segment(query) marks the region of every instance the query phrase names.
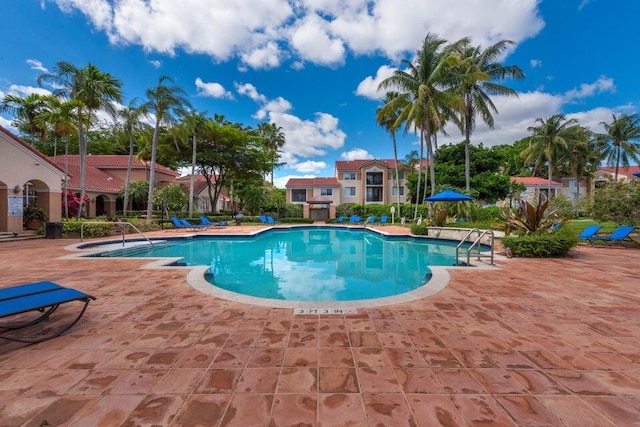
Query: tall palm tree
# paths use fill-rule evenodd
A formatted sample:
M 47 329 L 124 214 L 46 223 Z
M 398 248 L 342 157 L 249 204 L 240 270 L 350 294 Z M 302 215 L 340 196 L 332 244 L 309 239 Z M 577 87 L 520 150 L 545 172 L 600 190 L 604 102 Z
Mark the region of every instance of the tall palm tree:
M 396 70 L 392 75 L 381 82 L 379 86 L 380 90 L 392 89 L 407 97 L 406 107 L 401 111 L 398 117 L 398 123 L 405 123 L 405 129 L 411 128 L 420 129 L 421 146 L 426 143 L 431 179 L 431 194 L 435 193 L 434 136 L 436 132 L 442 130 L 446 119 L 453 116 L 455 111 L 459 111 L 462 107 L 462 98 L 451 90 L 453 70 L 459 63 L 459 56 L 455 54 L 455 45 L 445 45 L 446 41 L 430 33 L 425 38 L 420 49 L 417 53 L 415 63 L 406 60 L 402 61 L 406 68 L 405 70 Z M 417 194 L 420 195 L 420 173 L 419 173 Z M 417 217 L 417 204 L 413 215 Z M 422 156 L 420 162 L 420 168 L 422 164 Z
M 146 221 L 150 222 L 152 218 L 153 206 L 153 199 L 155 183 L 155 175 L 157 151 L 158 139 L 161 125 L 164 124 L 170 125 L 174 123 L 177 116 L 186 114 L 187 110 L 190 106 L 183 89 L 173 84 L 173 80 L 168 76 L 164 75 L 159 78 L 157 86 L 146 90 L 147 101 L 143 105 L 149 112 L 155 116 L 155 125 L 152 139 L 150 172 Z
M 397 191 L 397 203 L 398 215 L 400 215 L 400 195 L 399 176 L 398 163 L 397 142 L 395 137 L 395 133 L 399 127 L 399 123 L 397 123 L 400 112 L 405 106 L 406 98 L 399 95 L 401 94 L 391 91 L 386 93 L 384 100 L 383 99 L 384 105 L 376 110 L 376 119 L 378 124 L 384 127 L 391 137 L 393 146 L 395 167 L 395 184 Z
M 271 181 L 271 187 L 274 188 L 274 170 L 277 164 L 277 160 L 279 156 L 278 150 L 283 147 L 286 141 L 285 135 L 281 127 L 276 125 L 275 123 L 269 123 L 265 122 L 259 124 L 257 129 L 258 133 L 266 147 L 266 148 L 270 150 L 272 154 Z
M 191 138 L 192 145 L 191 168 L 189 191 L 189 217 L 193 217 L 194 203 L 194 197 L 195 175 L 197 152 L 197 146 L 198 136 L 206 131 L 204 130 L 207 120 L 207 119 L 203 113 L 190 112 L 188 116 L 184 117 L 182 124 L 188 134 L 187 138 Z
M 129 151 L 123 199 L 123 216 L 126 216 L 129 204 L 132 167 L 133 162 L 135 145 L 134 140 L 140 129 L 142 119 L 147 116 L 147 112 L 145 108 L 137 105 L 139 99 L 135 98 L 129 102 L 128 106 L 121 108 L 117 113 L 124 136 L 127 138 Z
M 46 132 L 46 127 L 43 127 L 38 120 L 38 115 L 47 107 L 47 97 L 43 95 L 33 93 L 25 97 L 9 94 L 5 96 L 0 104 L 0 112 L 8 112 L 14 114 L 16 127 L 29 135 L 31 147 L 35 145 L 36 136 L 43 137 Z
M 117 111 L 113 103 L 122 101 L 121 81 L 110 74 L 102 71 L 96 66 L 89 62 L 85 68 L 80 68 L 69 62 L 61 61 L 56 64 L 52 72 L 47 72 L 37 77 L 38 84 L 49 83 L 56 87 L 53 95 L 78 101 L 77 114 L 77 120 L 80 162 L 80 205 L 78 211 L 78 220 L 82 214 L 85 195 L 87 146 L 86 133 L 95 120 L 95 113 L 100 109 L 115 117 Z
M 498 111 L 491 99 L 490 95 L 511 96 L 518 96 L 517 91 L 496 82 L 507 78 L 519 79 L 525 77 L 523 72 L 518 66 L 505 66 L 497 62 L 506 50 L 516 43 L 510 40 L 503 40 L 485 48 L 472 46 L 469 38 L 463 38 L 456 44 L 458 53 L 462 61 L 456 72 L 457 76 L 456 90 L 463 96 L 464 106 L 460 115 L 459 126 L 465 139 L 465 182 L 466 190 L 470 191 L 470 156 L 469 151 L 470 137 L 475 129 L 476 117 L 479 116 L 492 129 L 494 125 L 493 113 L 497 115 Z
M 611 123 L 601 122 L 601 124 L 607 133 L 596 135 L 596 139 L 601 145 L 603 155 L 609 166 L 615 166 L 614 182 L 618 182 L 619 166 L 628 167 L 630 164 L 630 159 L 640 164 L 640 117 L 636 114 L 629 115 L 625 114 L 618 117 L 613 113 Z
M 569 166 L 576 179 L 576 189 L 575 198 L 578 199 L 580 195 L 580 183 L 585 176 L 589 182 L 598 166 L 602 160 L 602 154 L 598 148 L 592 132 L 580 126 L 577 132 L 581 132 L 574 141 L 570 143 L 570 151 Z M 590 196 L 590 185 L 587 185 L 588 196 Z
M 46 100 L 47 105 L 37 118 L 41 125 L 45 127 L 49 127 L 54 137 L 54 151 L 53 156 L 55 161 L 57 153 L 57 142 L 60 137 L 64 142 L 64 168 L 65 178 L 63 186 L 63 201 L 65 218 L 69 218 L 68 191 L 68 173 L 69 166 L 68 161 L 69 141 L 69 137 L 77 131 L 77 126 L 78 118 L 76 114 L 81 102 L 74 100 L 69 100 L 65 101 L 50 95 Z
M 580 135 L 578 123 L 576 119 L 567 119 L 563 114 L 556 114 L 546 119 L 538 118 L 536 120 L 537 126 L 532 126 L 527 129 L 533 134 L 529 139 L 529 146 L 521 154 L 526 164 L 531 164 L 542 159 L 546 160 L 548 168 L 548 196 L 550 199 L 554 163 L 560 156 L 568 152 L 570 146 L 575 143 L 580 139 Z

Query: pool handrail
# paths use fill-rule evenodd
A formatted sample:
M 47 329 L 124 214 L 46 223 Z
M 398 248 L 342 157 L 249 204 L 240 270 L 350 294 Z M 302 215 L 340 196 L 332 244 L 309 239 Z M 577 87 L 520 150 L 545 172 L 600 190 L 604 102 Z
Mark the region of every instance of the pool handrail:
M 111 224 L 119 226 L 123 225 L 127 225 L 131 227 L 147 241 L 152 246 L 154 245 L 152 241 L 134 225 L 132 223 L 124 221 L 109 222 L 107 221 L 90 221 L 88 222 L 83 222 L 81 225 L 80 241 L 83 242 L 83 230 L 85 224 Z M 123 248 L 125 245 L 125 229 L 123 226 L 122 231 L 122 242 Z

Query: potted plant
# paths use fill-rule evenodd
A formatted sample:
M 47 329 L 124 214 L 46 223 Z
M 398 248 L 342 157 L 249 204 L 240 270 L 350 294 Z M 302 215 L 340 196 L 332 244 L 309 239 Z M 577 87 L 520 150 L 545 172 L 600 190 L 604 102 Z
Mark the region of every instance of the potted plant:
M 43 222 L 47 221 L 47 212 L 43 209 L 37 206 L 33 205 L 29 205 L 24 208 L 23 215 L 23 220 L 25 228 L 29 230 L 35 230 L 39 229 Z

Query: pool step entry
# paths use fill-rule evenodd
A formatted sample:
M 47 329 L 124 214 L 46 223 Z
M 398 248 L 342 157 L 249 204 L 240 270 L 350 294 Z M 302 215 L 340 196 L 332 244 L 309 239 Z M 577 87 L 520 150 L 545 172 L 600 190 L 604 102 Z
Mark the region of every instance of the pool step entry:
M 477 261 L 479 261 L 483 258 L 490 258 L 490 265 L 494 265 L 494 234 L 493 230 L 482 230 L 475 228 L 468 232 L 458 244 L 456 247 L 456 266 L 465 265 L 470 266 L 471 257 L 471 253 L 475 248 L 475 253 L 474 257 L 477 257 Z M 460 251 L 463 245 L 472 240 L 468 240 L 476 233 L 477 237 L 473 242 L 466 250 L 466 264 L 460 261 Z M 483 246 L 489 245 L 489 250 L 483 250 Z

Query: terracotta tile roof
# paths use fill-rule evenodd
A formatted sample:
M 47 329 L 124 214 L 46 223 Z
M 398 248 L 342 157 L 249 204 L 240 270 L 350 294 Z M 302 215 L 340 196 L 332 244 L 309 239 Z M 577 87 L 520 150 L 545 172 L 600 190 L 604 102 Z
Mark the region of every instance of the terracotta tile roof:
M 59 167 L 59 166 L 46 156 L 34 148 L 26 142 L 5 128 L 0 125 L 0 132 L 4 134 L 12 140 L 25 148 L 30 151 L 38 157 L 60 171 L 64 173 L 64 170 Z
M 619 174 L 626 175 L 631 175 L 640 172 L 640 166 L 631 166 L 627 167 L 620 167 L 618 171 Z M 611 167 L 607 166 L 605 167 L 599 167 L 598 170 L 608 172 L 612 174 L 616 173 L 615 172 L 615 167 Z
M 128 164 L 128 155 L 86 155 L 86 165 L 99 168 L 112 169 L 126 169 Z M 138 159 L 134 157 L 132 165 L 132 169 L 149 169 L 151 164 L 149 161 Z M 178 172 L 159 164 L 156 164 L 156 171 L 170 175 L 179 176 Z M 69 164 L 80 164 L 80 155 L 69 155 Z
M 341 171 L 357 171 L 365 165 L 372 163 L 382 163 L 386 164 L 388 168 L 395 168 L 395 159 L 365 159 L 363 160 L 337 161 L 335 163 L 336 170 Z M 399 166 L 404 165 L 400 160 L 398 163 Z
M 536 177 L 514 177 L 510 177 L 511 182 L 524 185 L 528 187 L 538 187 L 547 188 L 549 183 L 547 179 Z M 562 187 L 562 183 L 557 182 L 555 181 L 551 181 L 551 187 Z
M 319 178 L 290 178 L 287 183 L 285 187 L 288 188 L 295 188 L 305 187 L 309 188 L 322 187 L 324 188 L 329 187 L 340 187 L 336 177 L 321 177 Z
M 86 191 L 102 192 L 109 193 L 119 193 L 122 188 L 124 188 L 124 181 L 118 178 L 106 173 L 95 167 L 86 167 L 85 186 Z M 76 164 L 69 164 L 69 180 L 68 185 L 70 189 L 79 190 L 80 188 L 80 167 Z M 57 157 L 56 162 L 60 167 L 64 168 L 64 161 L 61 157 Z

